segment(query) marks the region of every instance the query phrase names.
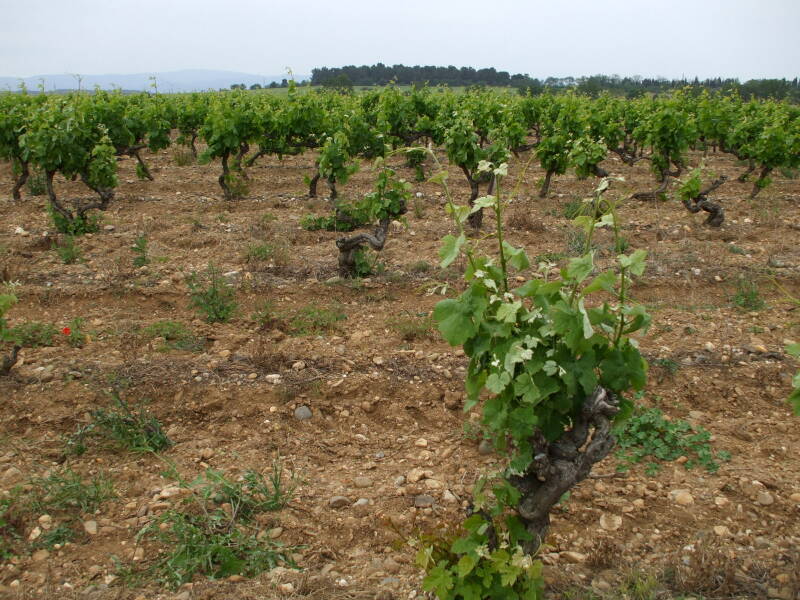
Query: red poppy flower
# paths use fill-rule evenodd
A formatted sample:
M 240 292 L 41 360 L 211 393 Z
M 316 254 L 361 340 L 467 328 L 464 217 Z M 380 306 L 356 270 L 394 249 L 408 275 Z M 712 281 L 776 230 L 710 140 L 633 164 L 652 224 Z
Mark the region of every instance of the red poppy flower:
M 69 335 L 71 334 L 71 330 L 69 327 L 65 327 L 62 329 L 62 333 L 65 335 Z

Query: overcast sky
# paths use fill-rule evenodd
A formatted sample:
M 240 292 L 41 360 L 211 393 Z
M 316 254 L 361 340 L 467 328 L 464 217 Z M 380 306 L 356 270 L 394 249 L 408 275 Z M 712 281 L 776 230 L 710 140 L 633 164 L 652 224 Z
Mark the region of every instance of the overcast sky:
M 679 77 L 794 77 L 800 75 L 800 0 L 393 0 L 228 0 L 0 0 L 0 75 L 13 76 L 66 73 L 89 74 L 154 72 L 194 68 L 229 70 L 265 75 L 282 74 L 288 66 L 297 74 L 308 74 L 313 67 L 385 63 L 422 64 L 491 67 L 538 77 L 603 74 Z

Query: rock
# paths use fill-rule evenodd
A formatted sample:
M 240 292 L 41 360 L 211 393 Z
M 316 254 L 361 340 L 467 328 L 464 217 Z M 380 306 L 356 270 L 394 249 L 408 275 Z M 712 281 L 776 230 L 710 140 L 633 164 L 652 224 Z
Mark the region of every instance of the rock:
M 682 506 L 686 506 L 694 504 L 694 499 L 688 490 L 682 489 L 670 491 L 670 498 L 677 504 Z
M 390 556 L 383 561 L 382 565 L 384 570 L 389 573 L 394 574 L 398 573 L 401 569 L 401 565 L 395 560 Z
M 191 598 L 191 592 L 187 590 L 178 594 L 173 597 L 173 600 L 190 600 Z
M 297 361 L 292 364 L 292 369 L 296 371 L 302 370 L 306 368 L 306 363 L 303 361 Z
M 758 493 L 757 497 L 755 502 L 760 505 L 764 506 L 768 506 L 774 504 L 774 498 L 769 492 L 763 491 Z
M 714 500 L 716 506 L 720 508 L 724 508 L 730 504 L 730 502 L 726 497 L 722 496 L 717 496 Z
M 618 515 L 607 514 L 603 514 L 600 518 L 600 527 L 605 530 L 610 531 L 615 531 L 621 527 L 622 523 L 622 517 Z
M 298 420 L 303 421 L 308 420 L 312 418 L 312 412 L 309 407 L 305 406 L 306 405 L 301 405 L 295 409 L 294 413 L 294 417 Z
M 720 537 L 731 537 L 731 533 L 728 527 L 723 525 L 718 525 L 713 527 L 714 534 Z
M 110 224 L 104 226 L 104 230 L 109 232 L 113 232 L 115 230 L 115 226 Z
M 350 505 L 351 501 L 347 497 L 341 496 L 334 496 L 329 500 L 328 504 L 330 508 L 336 509 L 345 507 Z
M 289 595 L 294 593 L 294 585 L 290 582 L 282 583 L 277 586 L 278 590 L 283 594 Z
M 264 377 L 264 378 L 266 382 L 275 385 L 280 383 L 283 377 L 279 374 L 269 374 Z
M 367 477 L 355 477 L 353 480 L 353 485 L 357 488 L 367 488 L 372 486 L 372 480 Z
M 38 522 L 42 529 L 47 530 L 51 529 L 52 525 L 53 525 L 53 521 L 52 517 L 48 514 L 44 514 L 38 518 Z
M 383 365 L 384 361 L 384 359 L 383 358 L 379 356 L 375 356 L 372 360 L 373 363 L 378 366 Z
M 398 487 L 403 486 L 406 482 L 406 477 L 402 475 L 400 475 L 394 479 L 394 485 Z
M 210 448 L 205 448 L 200 451 L 200 458 L 203 460 L 208 460 L 212 458 L 213 457 L 215 453 L 214 449 Z
M 442 482 L 435 479 L 425 479 L 424 482 L 425 487 L 430 490 L 436 490 L 441 489 L 445 486 Z
M 800 504 L 800 492 L 798 493 L 794 493 L 790 495 L 790 499 L 792 502 Z
M 136 561 L 140 561 L 144 559 L 144 548 L 140 546 L 135 549 L 133 556 L 133 560 Z
M 426 477 L 424 470 L 419 468 L 414 468 L 407 474 L 406 478 L 409 483 L 415 483 Z
M 453 503 L 458 502 L 458 498 L 449 490 L 445 490 L 443 493 L 442 497 L 443 501 L 450 503 Z
M 40 562 L 48 559 L 50 555 L 49 551 L 45 549 L 40 549 L 32 554 L 32 560 L 35 562 Z
M 268 537 L 271 539 L 276 539 L 280 537 L 281 536 L 283 532 L 283 528 L 281 527 L 276 527 L 272 529 L 270 529 L 267 533 Z
M 414 498 L 414 506 L 418 508 L 427 508 L 433 506 L 435 500 L 431 495 L 422 494 L 418 495 Z
M 491 454 L 494 450 L 492 442 L 490 440 L 482 439 L 478 446 L 478 450 L 479 454 L 483 455 L 487 455 Z
M 15 483 L 21 479 L 22 475 L 21 471 L 17 468 L 12 466 L 7 469 L 3 474 L 2 478 L 4 483 Z
M 97 522 L 93 520 L 83 522 L 83 527 L 86 533 L 90 535 L 96 535 L 98 532 L 98 526 Z
M 247 378 L 252 381 L 253 380 L 257 379 L 258 375 L 257 373 L 253 372 L 249 374 L 248 374 Z
M 572 551 L 564 551 L 559 554 L 559 558 L 567 562 L 575 564 L 582 563 L 587 560 L 587 556 L 581 553 Z
M 446 408 L 450 410 L 456 410 L 462 406 L 462 399 L 461 394 L 452 391 L 448 391 L 444 393 L 444 403 Z
M 641 498 L 640 498 L 633 500 L 632 505 L 636 508 L 640 508 L 638 509 L 644 508 L 645 504 L 645 500 Z
M 418 438 L 413 444 L 417 447 L 421 447 L 423 448 L 428 446 L 428 441 L 424 438 Z
M 30 541 L 34 541 L 40 537 L 42 532 L 41 528 L 37 526 L 38 527 L 34 527 L 29 535 L 28 540 Z

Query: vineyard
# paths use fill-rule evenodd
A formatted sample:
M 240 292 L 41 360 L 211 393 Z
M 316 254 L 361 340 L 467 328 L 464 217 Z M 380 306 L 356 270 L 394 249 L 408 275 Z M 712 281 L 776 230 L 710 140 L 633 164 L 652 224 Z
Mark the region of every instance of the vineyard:
M 0 394 L 5 406 L 0 427 L 0 595 L 17 598 L 536 598 L 798 598 L 800 591 L 800 376 L 797 372 L 800 283 L 800 106 L 689 90 L 632 99 L 569 93 L 536 95 L 391 87 L 354 94 L 297 89 L 291 81 L 286 96 L 239 90 L 181 95 L 96 93 L 0 95 Z

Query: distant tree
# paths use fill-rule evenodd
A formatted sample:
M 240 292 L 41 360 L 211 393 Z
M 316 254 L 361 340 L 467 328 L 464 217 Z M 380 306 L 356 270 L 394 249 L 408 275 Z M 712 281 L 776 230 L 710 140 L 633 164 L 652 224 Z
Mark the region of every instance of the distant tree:
M 277 82 L 273 81 L 267 86 L 271 89 L 274 89 L 279 87 L 279 85 Z
M 250 85 L 250 90 L 258 90 L 262 89 L 262 88 L 261 84 L 257 83 Z
M 280 85 L 281 88 L 288 88 L 288 84 L 289 86 L 287 79 L 283 78 Z
M 230 87 L 231 90 L 243 90 L 247 89 L 244 83 L 240 83 L 238 84 L 231 84 Z

